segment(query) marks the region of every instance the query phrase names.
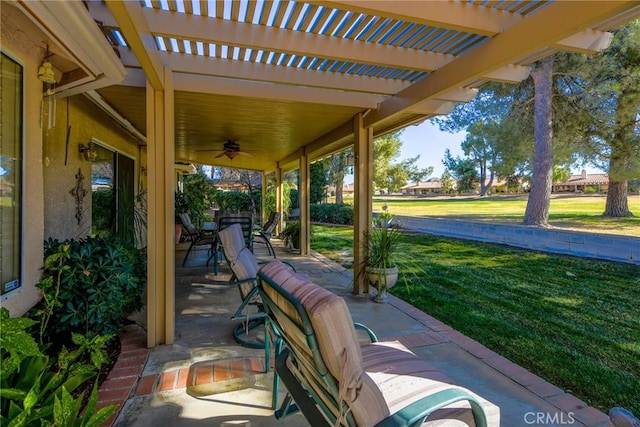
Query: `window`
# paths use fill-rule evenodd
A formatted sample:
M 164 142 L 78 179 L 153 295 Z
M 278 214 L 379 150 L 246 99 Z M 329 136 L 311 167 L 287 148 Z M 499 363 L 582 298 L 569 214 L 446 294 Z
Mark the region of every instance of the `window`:
M 92 235 L 99 235 L 112 232 L 121 236 L 131 238 L 134 218 L 133 212 L 134 200 L 134 160 L 122 154 L 98 144 L 93 141 L 93 146 L 97 153 L 96 159 L 92 164 Z
M 22 127 L 23 105 L 23 71 L 21 66 L 2 52 L 0 62 L 1 73 L 0 82 L 1 117 L 0 138 L 0 288 L 0 293 L 3 297 L 7 293 L 21 286 L 22 212 Z

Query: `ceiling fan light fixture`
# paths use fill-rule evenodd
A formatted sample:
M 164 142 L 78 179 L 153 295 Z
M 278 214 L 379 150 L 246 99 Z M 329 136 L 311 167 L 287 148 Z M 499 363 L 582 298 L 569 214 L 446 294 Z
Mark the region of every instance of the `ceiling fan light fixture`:
M 239 153 L 240 152 L 234 151 L 227 151 L 224 153 L 229 159 L 233 160 Z

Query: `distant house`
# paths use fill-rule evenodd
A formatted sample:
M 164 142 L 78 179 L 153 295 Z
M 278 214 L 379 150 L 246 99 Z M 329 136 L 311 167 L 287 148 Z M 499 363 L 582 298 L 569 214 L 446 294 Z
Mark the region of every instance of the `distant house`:
M 494 178 L 493 182 L 492 182 L 490 190 L 487 192 L 492 193 L 507 193 L 509 192 L 508 181 L 503 179 Z M 485 181 L 485 185 L 488 185 L 490 180 L 488 177 Z
M 355 190 L 354 184 L 353 183 L 351 184 L 347 184 L 343 186 L 343 196 L 346 196 L 353 197 Z
M 425 182 L 411 183 L 400 188 L 400 192 L 404 195 L 411 195 L 416 196 L 434 194 L 442 194 L 442 183 L 440 178 L 434 177 Z
M 608 189 L 609 178 L 607 173 L 588 174 L 586 170 L 582 170 L 581 174 L 573 175 L 565 182 L 561 182 L 555 183 L 552 187 L 552 192 L 578 192 L 582 191 L 584 192 L 587 187 L 596 187 L 598 192 L 605 191 Z

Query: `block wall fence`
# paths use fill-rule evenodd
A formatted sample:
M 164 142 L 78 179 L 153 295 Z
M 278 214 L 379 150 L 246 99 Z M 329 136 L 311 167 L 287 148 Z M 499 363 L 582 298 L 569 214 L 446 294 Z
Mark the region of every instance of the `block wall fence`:
M 547 229 L 518 225 L 495 224 L 460 220 L 400 216 L 396 215 L 393 220 L 406 229 L 430 234 L 502 244 L 540 251 L 614 261 L 640 265 L 640 238 L 634 237 L 578 232 L 551 228 Z

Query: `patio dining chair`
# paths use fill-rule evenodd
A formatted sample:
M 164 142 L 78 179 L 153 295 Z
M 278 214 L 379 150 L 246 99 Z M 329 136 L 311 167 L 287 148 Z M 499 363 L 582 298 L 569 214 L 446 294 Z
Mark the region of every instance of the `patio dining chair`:
M 263 243 L 267 248 L 269 254 L 276 258 L 275 251 L 270 241 L 274 231 L 280 221 L 281 217 L 280 212 L 272 211 L 268 219 L 263 226 L 259 229 L 255 230 L 254 235 L 254 243 Z
M 207 246 L 209 251 L 211 252 L 215 251 L 216 239 L 215 231 L 209 230 L 197 229 L 189 217 L 188 213 L 180 213 L 178 214 L 184 230 L 187 234 L 188 238 L 191 242 L 183 261 L 182 266 L 185 265 L 190 253 L 195 247 L 202 246 Z
M 217 222 L 218 231 L 221 231 L 237 223 L 240 224 L 245 246 L 253 253 L 253 233 L 254 225 L 253 214 L 250 212 L 221 212 Z

